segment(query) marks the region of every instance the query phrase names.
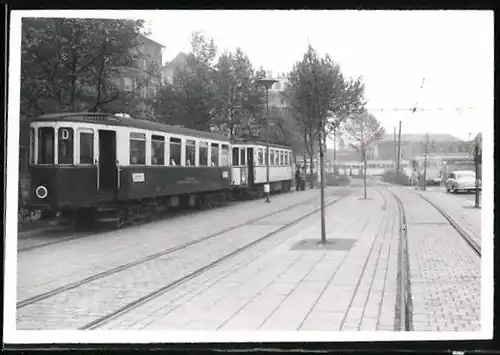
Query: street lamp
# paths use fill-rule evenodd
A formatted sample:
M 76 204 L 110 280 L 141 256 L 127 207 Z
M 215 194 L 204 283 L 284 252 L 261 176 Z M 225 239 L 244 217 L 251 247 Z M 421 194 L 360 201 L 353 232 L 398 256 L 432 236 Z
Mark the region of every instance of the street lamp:
M 268 93 L 273 84 L 277 82 L 278 80 L 264 78 L 256 81 L 265 87 L 266 91 L 266 117 L 267 115 L 266 124 L 266 156 L 267 154 L 266 161 L 266 184 L 264 188 L 266 195 L 266 203 L 270 203 L 270 196 L 269 173 L 269 163 L 270 158 L 269 149 L 269 95 Z

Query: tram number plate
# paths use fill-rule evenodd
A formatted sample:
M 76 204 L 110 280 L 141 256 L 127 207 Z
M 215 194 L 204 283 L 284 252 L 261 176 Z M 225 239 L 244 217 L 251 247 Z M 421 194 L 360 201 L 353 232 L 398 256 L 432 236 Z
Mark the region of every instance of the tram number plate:
M 132 176 L 132 180 L 134 183 L 137 182 L 144 182 L 145 180 L 145 178 L 144 173 L 133 173 Z
M 228 171 L 223 171 L 222 174 L 222 178 L 228 178 L 229 176 L 229 175 Z

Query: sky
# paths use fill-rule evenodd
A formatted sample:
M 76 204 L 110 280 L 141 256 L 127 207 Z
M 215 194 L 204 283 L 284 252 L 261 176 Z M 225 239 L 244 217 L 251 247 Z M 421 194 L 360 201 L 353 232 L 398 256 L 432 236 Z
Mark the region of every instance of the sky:
M 277 11 L 159 11 L 144 17 L 152 38 L 165 46 L 163 54 L 164 61 L 170 60 L 180 51 L 189 52 L 191 34 L 196 30 L 213 39 L 221 52 L 225 50 L 234 51 L 238 46 L 246 53 L 256 69 L 261 66 L 274 72 L 289 72 L 294 64 L 301 59 L 309 43 L 322 55 L 327 53 L 339 64 L 344 75 L 354 77 L 361 76 L 365 84 L 365 95 L 370 110 L 381 122 L 390 134 L 401 119 L 403 133 L 447 133 L 466 140 L 471 132 L 473 137 L 493 122 L 493 42 L 493 13 L 489 11 Z M 411 112 L 393 110 L 410 108 L 416 106 L 424 111 Z
M 492 11 L 350 11 L 264 10 L 260 11 L 238 10 L 188 10 L 48 11 L 46 17 L 132 18 L 145 20 L 151 38 L 164 45 L 163 61 L 170 61 L 179 51 L 190 52 L 191 33 L 198 31 L 213 38 L 221 53 L 226 50 L 234 51 L 238 46 L 247 54 L 255 68 L 263 67 L 274 72 L 289 72 L 297 61 L 301 60 L 309 43 L 322 55 L 329 54 L 340 67 L 345 76 L 362 78 L 365 85 L 365 95 L 369 111 L 377 117 L 390 135 L 401 120 L 403 133 L 448 133 L 465 140 L 472 135 L 493 129 L 494 65 L 494 32 Z M 409 109 L 416 106 L 422 110 L 412 113 Z M 38 11 L 36 16 L 44 16 L 43 11 Z

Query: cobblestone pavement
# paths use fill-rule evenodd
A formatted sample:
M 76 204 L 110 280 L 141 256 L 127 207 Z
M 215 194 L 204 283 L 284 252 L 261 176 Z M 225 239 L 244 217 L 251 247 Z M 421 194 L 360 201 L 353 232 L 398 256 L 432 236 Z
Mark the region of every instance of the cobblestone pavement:
M 411 292 L 413 307 L 413 327 L 415 331 L 475 331 L 480 330 L 480 314 L 481 262 L 480 258 L 447 221 L 444 217 L 437 213 L 433 207 L 413 192 L 403 188 L 392 188 L 400 197 L 406 209 L 408 229 L 408 243 L 411 285 Z M 442 199 L 440 195 L 436 198 Z
M 423 192 L 418 192 L 444 210 L 448 215 L 480 245 L 481 245 L 481 209 L 474 208 L 474 200 L 470 201 L 461 198 L 450 194 L 444 194 L 434 191 L 427 191 Z
M 247 225 L 231 232 L 161 257 L 155 259 L 122 271 L 113 275 L 90 282 L 82 286 L 62 293 L 19 309 L 17 313 L 18 329 L 72 329 L 80 327 L 100 316 L 113 311 L 124 305 L 217 259 L 222 256 L 278 228 L 282 225 L 295 220 L 302 215 L 317 207 L 317 201 L 311 201 L 296 207 L 284 213 L 276 216 L 274 223 L 264 220 L 262 224 Z M 54 288 L 52 283 L 40 283 L 35 294 Z M 188 235 L 199 237 L 200 233 L 203 229 L 198 224 L 198 230 Z M 208 227 L 207 220 L 211 223 L 215 219 L 207 216 L 204 225 Z M 228 212 L 226 209 L 225 216 L 226 224 L 218 228 L 227 227 Z M 121 262 L 130 261 L 124 252 Z M 185 231 L 175 229 L 176 233 L 186 236 Z M 138 255 L 129 253 L 128 257 L 137 259 Z M 248 220 L 248 212 L 253 212 L 247 208 L 247 215 L 244 221 Z M 163 228 L 169 228 L 169 224 L 165 222 Z M 234 222 L 232 211 L 230 220 Z M 263 215 L 261 206 L 259 216 Z M 145 238 L 151 240 L 149 233 Z M 158 244 L 154 250 L 158 251 Z
M 263 200 L 249 201 L 226 207 L 180 216 L 176 218 L 158 221 L 147 224 L 109 232 L 99 233 L 94 236 L 76 239 L 38 249 L 18 253 L 17 270 L 17 300 L 19 301 L 121 265 L 168 248 L 218 232 L 225 229 L 265 215 L 286 207 L 312 198 L 318 195 L 318 190 L 307 190 L 283 195 L 273 196 L 272 203 L 266 204 Z M 348 189 L 329 188 L 326 193 L 340 195 L 348 193 Z M 231 218 L 227 219 L 229 210 Z
M 359 201 L 359 189 L 354 194 L 327 209 L 327 231 L 329 240 L 335 240 L 336 249 L 330 250 L 316 246 L 320 236 L 318 214 L 308 218 L 290 229 L 264 242 L 257 247 L 157 298 L 106 324 L 103 328 L 110 329 L 242 330 L 393 330 L 396 295 L 397 255 L 397 215 L 394 202 L 385 202 L 377 192 L 369 190 L 371 200 Z M 298 242 L 315 239 L 310 248 L 296 248 Z

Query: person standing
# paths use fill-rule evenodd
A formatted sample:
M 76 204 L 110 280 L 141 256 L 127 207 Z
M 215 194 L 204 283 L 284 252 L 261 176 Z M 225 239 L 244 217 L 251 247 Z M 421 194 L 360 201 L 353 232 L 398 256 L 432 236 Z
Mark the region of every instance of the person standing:
M 300 185 L 300 167 L 298 167 L 296 168 L 295 179 L 296 187 L 296 191 L 300 191 L 299 190 L 301 186 Z

